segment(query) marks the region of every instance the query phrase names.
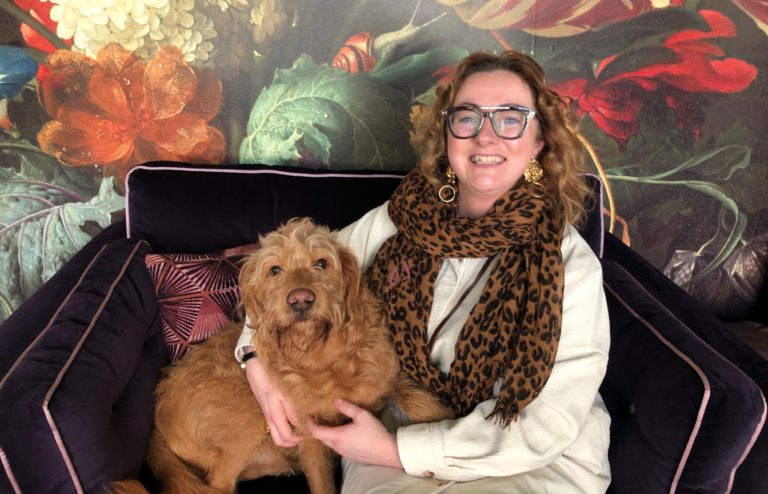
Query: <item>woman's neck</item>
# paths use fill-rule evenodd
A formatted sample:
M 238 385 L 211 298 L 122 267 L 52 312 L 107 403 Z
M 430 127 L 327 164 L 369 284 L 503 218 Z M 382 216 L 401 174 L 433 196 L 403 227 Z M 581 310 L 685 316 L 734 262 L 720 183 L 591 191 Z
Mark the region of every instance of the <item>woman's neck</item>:
M 478 218 L 485 215 L 491 208 L 495 202 L 495 199 L 487 198 L 489 199 L 479 198 L 472 200 L 464 198 L 464 196 L 459 195 L 458 200 L 458 217 Z

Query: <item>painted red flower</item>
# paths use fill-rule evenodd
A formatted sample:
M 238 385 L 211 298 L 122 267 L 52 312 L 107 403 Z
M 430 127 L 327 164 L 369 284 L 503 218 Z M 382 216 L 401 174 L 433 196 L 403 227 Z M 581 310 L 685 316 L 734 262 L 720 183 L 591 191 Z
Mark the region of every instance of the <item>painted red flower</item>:
M 50 2 L 38 0 L 15 0 L 14 3 L 32 17 L 43 25 L 54 35 L 57 30 L 57 23 L 51 20 L 50 12 L 54 4 Z M 23 38 L 29 47 L 48 53 L 52 53 L 56 48 L 35 29 L 27 23 L 22 23 L 20 29 Z M 70 46 L 74 43 L 71 38 L 63 41 L 65 45 Z
M 622 145 L 637 131 L 636 118 L 643 106 L 647 93 L 654 91 L 664 95 L 666 105 L 674 112 L 679 128 L 689 128 L 696 138 L 700 137 L 701 129 L 705 115 L 702 109 L 705 93 L 736 93 L 748 87 L 756 77 L 757 68 L 741 59 L 725 58 L 722 49 L 705 40 L 713 38 L 736 36 L 735 26 L 729 18 L 717 11 L 701 10 L 700 14 L 710 28 L 708 32 L 692 29 L 680 31 L 667 38 L 663 45 L 671 55 L 665 59 L 628 72 L 623 72 L 601 80 L 600 77 L 620 56 L 614 55 L 601 61 L 597 68 L 594 80 L 576 79 L 552 85 L 552 89 L 575 103 L 578 116 L 588 114 L 599 128 Z
M 734 3 L 754 20 L 760 29 L 768 35 L 768 3 L 764 0 L 734 0 Z
M 683 5 L 685 0 L 670 0 L 663 2 L 648 0 L 619 1 L 615 0 L 487 0 L 481 2 L 474 0 L 436 0 L 441 4 L 452 7 L 460 18 L 469 25 L 482 29 L 520 29 L 538 36 L 549 37 L 559 37 L 572 36 L 643 15 L 650 12 Z
M 38 74 L 38 90 L 41 103 L 53 120 L 45 124 L 37 136 L 41 149 L 68 164 L 78 166 L 101 165 L 107 173 L 118 174 L 122 180 L 130 168 L 146 161 L 163 160 L 205 163 L 220 163 L 225 155 L 225 140 L 223 134 L 208 123 L 219 111 L 222 99 L 221 82 L 211 70 L 195 70 L 185 62 L 179 49 L 170 46 L 160 49 L 154 58 L 146 62 L 114 42 L 101 49 L 95 60 L 84 55 L 67 50 L 59 50 L 53 53 Z

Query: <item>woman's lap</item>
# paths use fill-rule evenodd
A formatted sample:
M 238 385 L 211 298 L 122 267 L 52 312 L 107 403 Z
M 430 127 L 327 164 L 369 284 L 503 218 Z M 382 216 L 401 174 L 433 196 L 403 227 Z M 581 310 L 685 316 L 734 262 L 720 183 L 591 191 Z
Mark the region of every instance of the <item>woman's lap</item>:
M 489 477 L 467 482 L 452 482 L 429 478 L 411 476 L 400 470 L 376 466 L 359 464 L 343 461 L 343 479 L 342 494 L 506 494 L 540 492 L 597 493 L 604 493 L 610 481 L 609 474 L 596 475 L 563 457 L 551 464 L 538 470 L 508 477 Z

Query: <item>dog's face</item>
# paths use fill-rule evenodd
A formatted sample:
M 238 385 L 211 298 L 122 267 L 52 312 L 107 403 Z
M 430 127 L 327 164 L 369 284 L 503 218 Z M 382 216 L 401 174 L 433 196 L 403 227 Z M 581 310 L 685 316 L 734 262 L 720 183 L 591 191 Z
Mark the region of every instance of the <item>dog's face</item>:
M 295 219 L 260 239 L 261 247 L 246 259 L 240 274 L 241 299 L 249 318 L 257 339 L 284 353 L 305 353 L 311 349 L 322 348 L 334 331 L 344 331 L 350 319 L 349 310 L 362 303 L 360 298 L 365 289 L 361 282 L 357 261 L 351 252 L 337 244 L 327 228 L 318 226 L 307 219 Z M 354 340 L 356 336 L 351 334 L 344 337 Z

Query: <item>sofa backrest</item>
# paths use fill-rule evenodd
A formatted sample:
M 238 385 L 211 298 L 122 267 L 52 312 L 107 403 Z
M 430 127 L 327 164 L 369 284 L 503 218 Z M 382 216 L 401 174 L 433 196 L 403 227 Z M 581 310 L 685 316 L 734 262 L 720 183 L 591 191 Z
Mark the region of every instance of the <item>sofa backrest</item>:
M 126 180 L 126 224 L 128 238 L 147 240 L 156 252 L 204 253 L 256 242 L 259 234 L 267 233 L 292 217 L 309 216 L 333 229 L 344 227 L 387 200 L 404 175 L 400 172 L 338 171 L 256 165 L 217 166 L 167 162 L 152 162 L 131 169 Z M 596 204 L 588 210 L 588 217 L 579 230 L 598 256 L 602 256 L 603 241 L 602 186 L 597 175 L 587 174 L 588 183 L 595 191 Z
M 204 253 L 256 242 L 259 235 L 271 231 L 292 217 L 309 216 L 333 229 L 340 228 L 356 220 L 366 212 L 386 201 L 403 176 L 397 173 L 317 170 L 257 165 L 223 166 L 208 166 L 166 162 L 155 162 L 132 168 L 126 179 L 126 219 L 127 237 L 147 240 L 156 252 Z

